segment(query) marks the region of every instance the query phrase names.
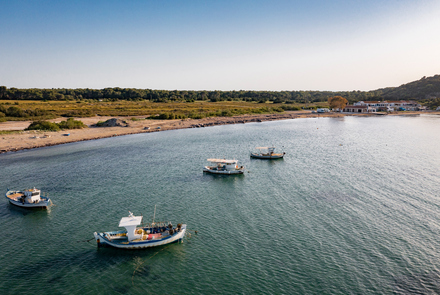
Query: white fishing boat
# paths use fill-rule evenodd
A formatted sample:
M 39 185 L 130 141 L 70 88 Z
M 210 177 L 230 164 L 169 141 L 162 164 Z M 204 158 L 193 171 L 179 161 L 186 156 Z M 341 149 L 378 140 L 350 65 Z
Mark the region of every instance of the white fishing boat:
M 274 153 L 275 147 L 256 147 L 257 151 L 258 150 L 256 153 L 252 153 L 249 155 L 253 158 L 264 159 L 279 159 L 284 157 L 285 153 L 286 152 L 280 153 Z
M 183 240 L 186 230 L 186 224 L 179 224 L 175 227 L 169 222 L 155 222 L 153 217 L 153 223 L 140 226 L 143 218 L 142 216 L 134 216 L 133 213 L 129 212 L 129 216 L 121 219 L 119 223 L 119 227 L 124 227 L 125 230 L 105 232 L 99 233 L 94 231 L 94 236 L 97 243 L 98 247 L 112 247 L 124 249 L 138 249 L 147 248 L 165 245 Z
M 47 197 L 41 196 L 41 190 L 34 188 L 33 189 L 29 189 L 21 191 L 8 190 L 5 195 L 11 204 L 15 205 L 19 207 L 27 208 L 46 209 L 51 204 L 51 200 Z
M 211 165 L 205 166 L 204 165 L 203 171 L 205 172 L 217 174 L 224 174 L 228 175 L 233 174 L 243 174 L 244 172 L 244 166 L 237 166 L 238 160 L 215 159 L 208 159 L 207 161 L 211 162 Z

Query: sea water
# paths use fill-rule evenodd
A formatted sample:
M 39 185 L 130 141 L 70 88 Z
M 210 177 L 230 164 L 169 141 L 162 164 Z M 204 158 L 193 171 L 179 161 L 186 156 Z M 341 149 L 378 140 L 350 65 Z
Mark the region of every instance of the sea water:
M 440 116 L 404 116 L 315 118 L 222 126 L 141 134 L 67 144 L 0 155 L 0 191 L 37 187 L 49 195 L 54 204 L 48 211 L 29 211 L 11 206 L 4 197 L 0 202 L 0 294 L 429 294 L 440 293 Z M 120 218 L 128 215 L 128 211 L 144 216 L 144 222 L 151 222 L 156 205 L 155 220 L 187 224 L 189 234 L 183 242 L 146 250 L 97 249 L 92 232 L 117 230 Z M 236 159 L 247 168 L 244 175 L 228 176 L 203 174 L 202 169 L 208 158 Z M 268 161 L 249 158 L 250 151 L 259 146 L 276 146 L 278 152 L 286 152 L 285 159 Z

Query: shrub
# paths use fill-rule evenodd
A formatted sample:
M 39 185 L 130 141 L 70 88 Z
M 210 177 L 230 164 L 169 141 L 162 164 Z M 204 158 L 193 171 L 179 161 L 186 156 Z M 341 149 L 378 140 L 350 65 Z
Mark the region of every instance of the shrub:
M 90 109 L 82 109 L 80 110 L 71 110 L 66 113 L 62 114 L 63 117 L 91 117 L 95 115 L 95 113 Z
M 70 118 L 57 124 L 62 129 L 78 129 L 87 128 L 87 124 L 86 126 L 82 121 L 76 120 L 72 119 L 74 118 Z
M 35 121 L 31 123 L 25 130 L 36 130 L 55 131 L 59 131 L 60 129 L 59 125 L 57 123 L 53 123 L 48 121 Z
M 27 115 L 25 111 L 18 107 L 12 106 L 8 108 L 6 114 L 11 117 L 26 117 Z
M 277 112 L 284 112 L 284 109 L 280 107 L 274 107 L 273 106 L 272 111 Z
M 228 117 L 232 116 L 232 113 L 228 110 L 222 110 L 220 114 L 220 116 L 224 117 Z
M 35 121 L 30 124 L 28 128 L 24 129 L 27 130 L 35 130 L 54 131 L 58 131 L 62 129 L 78 129 L 87 128 L 87 126 L 81 121 L 74 120 L 73 118 L 69 118 L 68 120 L 60 122 L 61 123 L 54 123 L 47 121 Z
M 191 112 L 188 116 L 189 118 L 194 119 L 201 119 L 205 118 L 205 115 L 203 114 Z
M 290 110 L 294 111 L 296 110 L 300 110 L 300 107 L 296 106 L 286 105 L 282 105 L 281 108 L 287 111 Z

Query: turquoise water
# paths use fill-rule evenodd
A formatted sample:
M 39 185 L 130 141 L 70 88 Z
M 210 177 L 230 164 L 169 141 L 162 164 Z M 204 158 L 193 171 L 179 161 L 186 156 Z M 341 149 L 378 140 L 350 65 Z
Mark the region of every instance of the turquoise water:
M 55 205 L 48 211 L 29 212 L 8 204 L 4 197 L 0 202 L 0 229 L 2 233 L 0 261 L 0 289 L 2 294 L 425 294 L 440 293 L 440 116 L 386 116 L 301 119 L 170 131 L 126 136 L 63 145 L 0 155 L 0 190 L 36 187 L 49 194 Z M 93 238 L 93 231 L 117 230 L 119 219 L 130 211 L 151 221 L 156 204 L 156 220 L 186 223 L 191 234 L 182 243 L 146 250 L 126 251 L 97 248 Z M 202 167 L 213 157 L 235 158 L 248 169 L 244 176 L 224 176 L 202 174 Z M 285 159 L 273 161 L 250 159 L 248 154 L 255 146 L 274 145 L 286 153 Z

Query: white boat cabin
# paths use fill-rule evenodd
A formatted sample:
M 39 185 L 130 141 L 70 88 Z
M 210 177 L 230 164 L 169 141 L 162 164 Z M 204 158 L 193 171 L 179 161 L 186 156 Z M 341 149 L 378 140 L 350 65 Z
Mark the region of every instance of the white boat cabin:
M 129 212 L 129 216 L 128 217 L 124 217 L 120 220 L 119 225 L 119 227 L 125 227 L 127 231 L 127 235 L 128 241 L 132 241 L 136 239 L 142 239 L 143 237 L 143 233 L 137 233 L 136 230 L 137 226 L 141 224 L 143 216 L 134 216 L 133 213 Z
M 30 203 L 36 203 L 40 201 L 41 199 L 40 194 L 41 196 L 41 191 L 38 189 L 34 188 L 32 189 L 28 189 L 23 191 L 25 202 Z

